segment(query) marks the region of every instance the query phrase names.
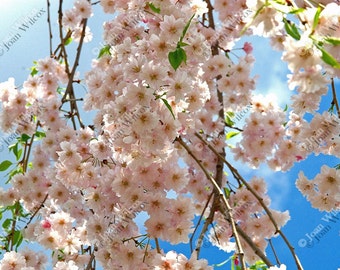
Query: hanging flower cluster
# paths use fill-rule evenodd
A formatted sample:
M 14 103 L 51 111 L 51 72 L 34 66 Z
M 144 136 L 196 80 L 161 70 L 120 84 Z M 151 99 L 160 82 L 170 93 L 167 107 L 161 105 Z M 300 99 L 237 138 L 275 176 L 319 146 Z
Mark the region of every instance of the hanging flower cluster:
M 265 180 L 258 176 L 246 181 L 226 156 L 226 149 L 230 148 L 234 159 L 256 168 L 265 162 L 274 170 L 286 171 L 312 153 L 339 156 L 339 117 L 332 112 L 339 109 L 333 80 L 339 76 L 339 58 L 340 30 L 336 23 L 340 21 L 340 6 L 327 0 L 314 6 L 308 1 L 212 1 L 207 0 L 125 1 L 104 0 L 96 2 L 77 0 L 72 8 L 59 13 L 60 46 L 46 58 L 38 60 L 20 90 L 12 78 L 0 84 L 0 124 L 3 131 L 19 134 L 17 142 L 9 147 L 17 162 L 5 161 L 0 164 L 1 172 L 15 165 L 9 173 L 10 188 L 0 190 L 1 213 L 10 213 L 13 217 L 4 223 L 5 235 L 0 238 L 6 252 L 0 263 L 0 269 L 45 269 L 47 260 L 42 254 L 18 249 L 24 239 L 39 244 L 52 252 L 52 269 L 94 269 L 98 263 L 105 269 L 212 269 L 207 260 L 199 257 L 204 237 L 222 250 L 233 253 L 233 260 L 243 270 L 261 260 L 270 269 L 285 269 L 285 264 L 277 268 L 266 255 L 268 240 L 283 234 L 281 229 L 290 218 L 289 212 L 272 210 Z M 245 42 L 239 56 L 234 57 L 235 44 L 244 35 L 259 35 L 271 40 L 273 48 L 282 51 L 282 60 L 287 62 L 290 73 L 286 84 L 294 91 L 290 114 L 269 97 L 254 94 L 257 76 L 251 75 L 255 60 L 251 43 Z M 340 176 L 337 170 L 324 165 L 314 180 L 308 180 L 301 171 L 296 186 L 315 208 L 327 211 L 339 208 Z M 92 68 L 84 75 L 76 73 L 84 43 L 90 41 L 93 35 L 87 25 L 97 4 L 107 13 L 115 15 L 103 24 L 105 45 L 101 48 L 98 58 L 92 61 Z M 161 249 L 161 240 L 173 244 L 195 244 L 190 256 Z M 317 113 L 323 95 L 332 92 L 333 98 L 331 111 Z M 73 41 L 78 45 L 73 64 L 68 57 L 66 45 Z M 243 111 L 248 111 L 242 128 L 231 117 Z M 226 140 L 240 133 L 242 137 L 235 147 L 230 147 Z M 76 85 L 82 82 L 86 85 L 86 95 L 80 98 Z M 80 116 L 86 112 L 92 113 L 91 124 L 85 124 Z M 299 270 L 303 266 L 284 236 Z M 143 226 L 135 218 L 140 215 L 147 216 Z M 306 113 L 312 113 L 312 120 L 306 121 Z M 198 230 L 201 221 L 204 228 Z

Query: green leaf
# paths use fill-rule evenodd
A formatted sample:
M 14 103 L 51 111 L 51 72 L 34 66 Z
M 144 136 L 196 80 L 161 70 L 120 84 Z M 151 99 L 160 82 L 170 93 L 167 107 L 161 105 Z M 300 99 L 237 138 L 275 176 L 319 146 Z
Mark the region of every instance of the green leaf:
M 233 137 L 238 135 L 240 132 L 238 131 L 231 131 L 227 133 L 226 136 L 226 140 L 227 140 Z
M 284 110 L 282 111 L 286 112 L 288 109 L 288 104 L 286 104 Z
M 58 85 L 57 92 L 58 94 L 62 95 L 64 90 L 65 90 L 67 89 L 59 86 Z
M 23 240 L 23 236 L 21 231 L 20 230 L 16 230 L 14 233 L 13 238 L 13 245 L 16 245 L 16 250 L 18 246 L 19 247 Z
M 26 134 L 22 134 L 18 141 L 22 143 L 26 143 L 31 137 L 30 136 Z
M 227 199 L 230 197 L 230 193 L 231 193 L 230 189 L 229 189 L 225 187 L 223 188 L 224 190 L 224 192 Z
M 23 149 L 18 149 L 18 143 L 16 143 L 14 149 L 13 147 L 13 152 L 15 156 L 17 161 L 19 160 L 22 154 Z
M 175 51 L 171 52 L 169 52 L 168 57 L 170 63 L 172 67 L 176 70 L 180 66 L 182 62 L 185 62 L 186 64 L 186 55 L 185 50 L 179 47 Z
M 110 45 L 107 45 L 105 46 L 101 49 L 97 58 L 98 59 L 102 57 L 104 55 L 111 55 L 110 50 Z
M 314 16 L 313 23 L 312 31 L 313 33 L 316 28 L 319 22 L 320 15 L 322 10 L 320 6 L 318 6 L 316 12 Z
M 179 44 L 182 43 L 184 37 L 190 25 L 193 18 L 194 18 L 195 14 L 193 14 L 191 18 L 189 20 L 185 26 L 183 30 L 182 35 L 180 39 Z
M 166 99 L 162 98 L 161 99 L 164 103 L 172 115 L 175 120 L 175 116 L 173 112 L 172 108 Z
M 39 140 L 46 137 L 46 136 L 45 132 L 36 131 L 35 134 L 35 138 L 37 138 Z
M 297 40 L 300 40 L 301 36 L 296 26 L 293 22 L 289 21 L 288 20 L 284 18 L 283 20 L 284 20 L 285 29 L 287 33 L 288 34 L 292 37 Z
M 316 46 L 322 53 L 321 59 L 327 64 L 333 67 L 334 68 L 340 69 L 340 63 L 329 53 L 322 47 L 316 43 L 315 44 Z
M 1 163 L 0 164 L 0 171 L 5 171 L 14 163 L 10 162 L 12 161 L 6 160 Z
M 187 46 L 190 45 L 184 42 L 180 42 L 177 44 L 181 47 Z
M 225 121 L 227 126 L 232 127 L 235 123 L 233 120 L 232 122 L 232 118 L 236 115 L 232 112 L 227 112 L 226 115 Z
M 332 37 L 327 37 L 323 39 L 325 40 L 324 41 L 329 44 L 331 44 L 335 46 L 340 45 L 340 38 Z
M 334 169 L 339 170 L 340 168 L 340 164 L 337 165 L 333 167 L 336 168 Z
M 11 224 L 12 220 L 8 218 L 9 219 L 7 219 L 3 222 L 2 226 L 4 230 L 8 230 Z
M 74 40 L 70 37 L 66 39 L 64 43 L 65 46 L 69 45 L 69 44 Z
M 160 14 L 160 8 L 156 8 L 153 3 L 150 3 L 149 1 L 148 5 L 152 11 L 158 14 Z
M 289 14 L 297 14 L 305 11 L 305 9 L 303 8 L 296 8 L 298 9 L 294 9 L 289 12 Z
M 33 78 L 35 74 L 36 75 L 38 72 L 38 71 L 35 66 L 31 68 L 31 73 L 30 74 Z

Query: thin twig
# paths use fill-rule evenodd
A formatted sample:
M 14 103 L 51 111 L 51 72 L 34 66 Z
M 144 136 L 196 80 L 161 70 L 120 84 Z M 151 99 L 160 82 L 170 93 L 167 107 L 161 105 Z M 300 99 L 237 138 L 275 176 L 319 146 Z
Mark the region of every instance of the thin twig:
M 91 254 L 91 250 L 90 252 L 91 256 L 90 257 L 89 264 L 88 262 L 87 266 L 85 270 L 91 270 L 92 268 L 92 262 L 94 261 L 95 257 L 94 250 Z
M 280 261 L 278 257 L 275 249 L 272 242 L 272 239 L 268 239 L 268 241 L 273 252 L 277 265 L 281 265 Z
M 72 69 L 72 70 L 68 77 L 68 82 L 65 93 L 64 94 L 62 98 L 62 104 L 64 103 L 67 98 L 68 95 L 70 100 L 72 100 L 76 99 L 75 97 L 73 85 L 74 77 L 76 72 L 77 66 L 78 68 L 82 48 L 85 36 L 87 23 L 87 19 L 83 19 L 82 21 L 83 27 L 81 36 L 78 47 L 77 48 L 77 52 L 74 63 Z M 77 104 L 75 101 L 70 101 L 70 107 L 71 113 L 77 116 L 79 124 L 81 128 L 84 128 L 84 124 L 83 124 L 79 114 L 79 112 Z M 72 115 L 72 121 L 74 129 L 76 129 L 76 125 L 74 121 L 74 117 Z
M 204 215 L 205 211 L 206 210 L 211 199 L 214 193 L 211 193 L 209 196 L 207 201 L 203 209 L 199 219 L 197 223 L 197 225 L 194 230 L 190 238 L 190 248 L 192 254 L 193 250 L 192 244 L 193 238 Z
M 215 210 L 215 205 L 214 203 L 210 211 L 209 215 L 206 219 L 204 223 L 203 227 L 198 238 L 197 243 L 195 250 L 196 254 L 196 258 L 199 259 L 199 255 L 202 245 L 204 236 L 208 229 L 209 224 L 212 224 L 213 222 Z
M 37 208 L 33 214 L 28 221 L 25 227 L 26 229 L 30 223 L 31 223 L 33 219 L 40 210 L 40 208 L 41 210 L 43 206 L 44 208 L 44 203 L 45 203 L 48 197 L 48 194 L 46 194 L 45 198 L 43 200 Z
M 337 112 L 339 119 L 340 117 L 340 111 L 339 104 L 337 98 L 335 86 L 334 79 L 333 77 L 331 80 L 331 85 L 333 97 L 332 104 L 334 104 L 336 107 Z
M 59 27 L 59 31 L 60 45 L 57 47 L 60 48 L 60 53 L 62 56 L 64 60 L 65 67 L 65 71 L 69 78 L 70 74 L 68 60 L 67 53 L 65 47 L 63 33 L 63 26 L 62 22 L 63 14 L 62 8 L 63 0 L 59 0 L 58 19 Z M 56 55 L 56 50 L 55 53 Z
M 148 238 L 148 241 L 146 245 L 144 254 L 143 258 L 143 262 L 144 264 L 147 255 L 147 251 L 149 246 L 150 240 L 150 238 Z
M 161 251 L 159 243 L 158 238 L 155 238 L 155 241 L 157 253 L 159 253 L 160 255 Z
M 50 2 L 51 1 L 47 0 L 47 19 L 49 31 L 49 41 L 50 57 L 54 56 L 53 55 L 52 48 L 52 41 L 53 37 L 52 32 L 50 16 Z

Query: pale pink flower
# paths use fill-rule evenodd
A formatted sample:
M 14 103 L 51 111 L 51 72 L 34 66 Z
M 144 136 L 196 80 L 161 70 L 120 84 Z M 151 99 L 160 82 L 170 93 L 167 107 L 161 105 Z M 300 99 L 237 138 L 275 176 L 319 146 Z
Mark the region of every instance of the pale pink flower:
M 25 257 L 21 254 L 14 251 L 9 251 L 11 252 L 5 252 L 1 261 L 0 262 L 0 269 L 3 270 L 20 270 L 26 267 L 26 262 Z
M 64 27 L 67 29 L 72 29 L 72 30 L 76 28 L 79 23 L 80 23 L 82 18 L 78 15 L 76 10 L 72 9 L 71 9 L 63 12 L 62 22 Z
M 205 72 L 204 76 L 208 79 L 214 78 L 220 75 L 223 77 L 228 73 L 232 66 L 232 64 L 231 60 L 224 55 L 216 55 L 212 57 L 205 63 L 204 68 L 204 72 Z
M 38 234 L 37 237 L 37 241 L 42 245 L 49 249 L 54 249 L 61 248 L 61 244 L 63 239 L 63 237 L 58 231 L 52 230 L 44 230 L 43 232 Z
M 178 222 L 177 222 L 172 226 L 169 228 L 166 236 L 168 241 L 172 244 L 187 243 L 189 243 L 189 236 L 194 230 L 193 222 L 192 221 L 183 219 L 182 221 Z
M 0 206 L 8 206 L 13 205 L 15 201 L 19 198 L 18 190 L 14 189 L 15 188 L 10 188 L 6 190 L 4 190 L 1 186 L 0 189 Z
M 173 15 L 167 16 L 169 15 L 165 15 L 163 20 L 160 24 L 161 33 L 161 37 L 164 36 L 168 41 L 169 42 L 178 42 L 184 28 L 185 24 L 184 20 L 181 18 L 176 19 Z
M 315 184 L 317 184 L 318 189 L 320 193 L 325 194 L 329 194 L 330 196 L 334 196 L 339 193 L 340 193 L 340 171 L 334 168 L 329 168 L 328 166 L 324 165 L 321 168 L 321 173 L 317 175 L 314 179 Z
M 25 258 L 26 264 L 29 267 L 33 267 L 37 266 L 38 260 L 38 254 L 31 250 L 27 248 L 26 248 L 22 250 L 21 249 L 20 254 Z M 36 268 L 39 269 L 41 268 Z
M 262 36 L 271 36 L 276 34 L 276 32 L 282 29 L 283 25 L 282 20 L 283 14 L 277 10 L 272 6 L 265 6 L 265 0 L 261 0 L 257 1 L 247 0 L 246 5 L 253 11 L 251 25 L 255 35 L 256 34 Z M 261 12 L 257 13 L 257 12 L 261 8 Z
M 317 65 L 321 64 L 321 53 L 313 44 L 311 39 L 306 35 L 302 35 L 300 40 L 296 41 L 296 40 L 289 36 L 284 43 L 285 50 L 282 56 L 282 60 L 288 62 L 288 67 L 292 72 L 296 72 L 302 68 L 305 69 L 315 68 Z
M 339 206 L 339 202 L 335 197 L 328 194 L 325 194 L 319 193 L 312 197 L 310 197 L 311 206 L 322 211 L 326 211 L 329 212 L 334 209 L 337 209 Z
M 310 180 L 307 179 L 303 172 L 299 172 L 299 177 L 296 182 L 296 186 L 303 195 L 308 197 L 310 196 L 314 196 L 315 192 L 316 194 L 314 182 Z
M 154 258 L 152 262 L 152 265 L 155 265 L 155 270 L 174 270 L 178 269 L 178 265 L 177 258 L 178 256 L 176 252 L 174 251 L 169 251 L 165 256 L 160 254 L 157 254 Z
M 75 144 L 65 141 L 64 141 L 60 143 L 60 147 L 63 150 L 58 152 L 59 158 L 62 163 L 66 163 L 71 164 L 79 163 L 81 161 L 81 157 L 77 152 L 77 147 Z
M 144 223 L 147 230 L 147 233 L 152 237 L 156 237 L 164 240 L 167 239 L 167 235 L 169 227 L 171 227 L 170 218 L 168 214 L 163 211 L 156 216 L 158 217 L 152 216 Z
M 100 4 L 102 7 L 105 13 L 108 13 L 113 14 L 116 10 L 115 2 L 117 1 L 111 0 L 102 0 L 100 3 Z
M 90 149 L 90 151 L 96 159 L 100 160 L 101 161 L 109 159 L 112 155 L 112 153 L 110 148 L 104 141 L 102 136 L 99 136 L 97 140 L 95 139 L 90 141 L 89 145 Z
M 92 13 L 92 10 L 91 3 L 86 0 L 77 0 L 74 4 L 74 8 L 78 16 L 82 17 L 83 19 L 91 17 Z
M 140 79 L 146 80 L 144 81 L 148 84 L 149 84 L 152 89 L 156 89 L 158 90 L 160 86 L 164 84 L 164 79 L 166 78 L 167 74 L 167 70 L 165 67 L 155 63 L 151 61 L 143 66 Z
M 330 79 L 322 73 L 321 67 L 320 66 L 316 66 L 314 67 L 306 68 L 302 71 L 300 71 L 291 75 L 288 75 L 289 81 L 288 80 L 289 87 L 292 91 L 296 86 L 298 86 L 298 90 L 299 92 L 308 93 L 315 93 L 326 94 L 327 89 L 328 89 L 327 85 L 330 83 Z
M 198 16 L 202 16 L 203 14 L 208 12 L 207 3 L 201 0 L 194 0 L 190 1 L 190 6 L 194 14 Z
M 300 93 L 297 95 L 293 95 L 292 94 L 291 99 L 293 102 L 291 106 L 294 110 L 295 113 L 301 115 L 305 114 L 307 112 L 313 112 L 318 110 L 319 109 L 319 105 L 321 98 L 319 94 L 317 93 Z
M 71 37 L 72 37 L 75 42 L 79 42 L 81 38 L 83 30 L 82 27 L 76 27 L 72 33 Z M 87 26 L 86 25 L 85 31 L 84 42 L 86 43 L 91 41 L 93 37 L 93 35 L 89 27 Z
M 37 63 L 37 68 L 40 72 L 45 73 L 54 72 L 55 66 L 55 61 L 54 59 L 50 57 L 46 57 L 46 58 L 38 60 Z

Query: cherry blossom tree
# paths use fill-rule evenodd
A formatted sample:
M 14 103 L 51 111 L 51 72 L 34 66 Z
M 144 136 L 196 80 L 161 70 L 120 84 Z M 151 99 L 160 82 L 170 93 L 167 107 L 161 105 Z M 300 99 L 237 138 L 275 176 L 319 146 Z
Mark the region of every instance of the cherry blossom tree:
M 340 76 L 340 27 L 340 6 L 337 1 L 239 0 L 155 0 L 151 1 L 127 0 L 75 1 L 72 9 L 65 9 L 59 0 L 57 32 L 51 27 L 50 4 L 47 0 L 47 15 L 50 55 L 37 60 L 22 87 L 17 87 L 13 77 L 0 84 L 1 114 L 1 130 L 16 135 L 16 141 L 8 149 L 17 162 L 2 160 L 0 170 L 8 172 L 7 188 L 0 191 L 1 214 L 11 217 L 1 221 L 5 232 L 0 238 L 4 255 L 0 263 L 0 269 L 45 269 L 49 260 L 45 254 L 21 248 L 23 240 L 38 244 L 50 251 L 53 269 L 205 269 L 213 269 L 201 254 L 203 242 L 208 241 L 231 255 L 231 262 L 238 269 L 286 269 L 284 263 L 266 255 L 273 237 L 282 237 L 298 269 L 303 269 L 293 246 L 281 229 L 290 219 L 289 213 L 271 209 L 271 199 L 267 193 L 266 180 L 259 175 L 246 180 L 234 164 L 234 159 L 254 169 L 265 163 L 273 170 L 289 171 L 295 163 L 315 153 L 339 157 L 340 149 L 339 107 L 334 80 Z M 246 41 L 240 51 L 234 44 L 242 38 L 257 35 L 270 39 L 273 48 L 282 52 L 282 59 L 290 70 L 287 81 L 291 93 L 291 108 L 282 108 L 268 97 L 255 95 L 256 77 L 250 75 L 256 59 L 252 56 L 252 44 Z M 327 212 L 340 208 L 340 170 L 323 165 L 314 179 L 307 179 L 302 171 L 295 184 L 313 207 Z M 94 36 L 87 24 L 91 19 L 94 5 L 100 5 L 105 13 L 112 14 L 112 20 L 103 22 L 103 46 L 86 75 L 76 72 L 81 63 L 82 49 Z M 191 256 L 187 257 L 175 251 L 164 253 L 160 241 L 176 244 L 185 243 L 191 246 Z M 329 111 L 319 112 L 321 97 L 330 91 L 333 97 Z M 141 233 L 141 227 L 134 219 L 138 213 L 146 213 L 145 234 Z M 86 110 L 95 114 L 91 124 L 85 124 L 82 115 Z M 242 127 L 233 119 L 240 112 L 245 121 Z M 241 138 L 234 147 L 227 141 L 235 135 Z M 86 83 L 86 94 L 77 90 L 76 85 Z M 78 45 L 73 53 L 68 45 L 72 42 Z M 305 117 L 307 113 L 313 114 L 310 121 Z

